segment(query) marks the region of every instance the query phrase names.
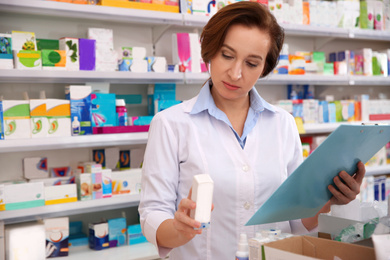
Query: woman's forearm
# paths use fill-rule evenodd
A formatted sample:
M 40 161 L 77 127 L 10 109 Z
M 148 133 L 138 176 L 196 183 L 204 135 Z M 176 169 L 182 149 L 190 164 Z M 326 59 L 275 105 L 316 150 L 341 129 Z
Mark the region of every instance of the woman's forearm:
M 157 232 L 156 237 L 158 246 L 166 247 L 167 248 L 175 248 L 185 244 L 193 238 L 193 237 L 186 238 L 185 236 L 184 236 L 179 232 L 177 230 L 173 225 L 173 219 L 168 219 L 163 222 L 162 222 L 157 230 Z

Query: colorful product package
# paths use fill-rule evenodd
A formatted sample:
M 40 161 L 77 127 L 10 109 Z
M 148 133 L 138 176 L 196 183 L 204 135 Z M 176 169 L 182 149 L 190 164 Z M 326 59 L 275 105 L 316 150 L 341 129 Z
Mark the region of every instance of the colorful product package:
M 46 49 L 41 51 L 42 53 L 42 69 L 45 70 L 66 70 L 66 62 L 67 62 L 65 50 L 46 50 Z
M 97 93 L 93 92 L 91 95 L 92 113 L 92 127 L 109 126 L 116 126 L 116 104 L 115 100 L 116 98 L 116 93 Z
M 91 200 L 92 198 L 92 178 L 90 173 L 81 173 L 83 174 L 79 174 L 76 176 L 76 180 L 78 189 L 78 198 L 80 201 Z
M 4 190 L 4 197 L 6 210 L 12 210 L 28 208 L 43 206 L 45 205 L 44 187 L 43 183 L 39 182 L 32 183 L 27 183 L 11 184 L 5 185 Z
M 23 161 L 23 167 L 24 177 L 27 179 L 32 179 L 47 178 L 49 177 L 47 161 L 47 157 L 30 157 L 28 158 L 24 158 Z
M 69 85 L 71 86 L 66 86 L 65 91 L 66 98 L 70 101 L 71 114 L 72 124 L 72 135 L 88 135 L 92 134 L 92 115 L 91 92 L 91 86 L 87 86 Z
M 130 154 L 130 150 L 121 150 L 119 156 L 119 169 L 121 170 L 125 170 L 130 169 L 131 159 Z
M 31 127 L 31 137 L 34 138 L 38 138 L 47 137 L 48 134 L 49 124 L 47 117 L 46 99 L 30 99 L 30 105 Z
M 92 185 L 92 199 L 101 199 L 102 197 L 103 190 L 102 177 L 102 172 L 94 172 L 96 173 L 91 173 Z
M 96 163 L 101 164 L 103 169 L 114 169 L 117 167 L 119 160 L 120 155 L 119 148 L 117 147 L 108 147 L 110 148 L 99 149 L 95 149 L 91 152 L 93 152 L 93 159 Z
M 59 136 L 63 137 L 71 135 L 71 131 L 70 108 L 70 104 L 69 100 L 55 99 L 46 99 L 46 103 L 47 115 L 49 125 L 48 130 L 48 136 L 53 137 L 59 137 Z
M 66 54 L 66 70 L 73 71 L 78 71 L 79 69 L 79 39 L 75 38 L 72 38 L 64 37 L 59 39 L 59 48 L 60 50 L 64 50 Z
M 21 51 L 14 51 L 14 60 L 15 68 L 21 70 L 41 70 L 42 68 L 41 55 L 41 51 L 23 50 L 19 50 Z
M 37 49 L 35 34 L 34 32 L 16 31 L 12 31 L 12 50 L 18 52 L 21 50 L 25 50 L 36 51 Z
M 133 225 L 129 225 L 127 228 L 128 240 L 128 244 L 131 245 L 148 242 L 146 238 L 142 233 L 141 226 L 140 224 L 135 224 Z
M 36 40 L 37 46 L 37 50 L 59 50 L 59 40 L 51 39 L 43 39 L 37 38 Z
M 4 211 L 6 209 L 5 206 L 5 200 L 4 189 L 5 185 L 0 183 L 0 211 Z
M 89 226 L 89 248 L 96 250 L 100 250 L 109 248 L 108 224 L 107 222 L 102 222 L 104 223 L 90 223 Z
M 80 38 L 79 41 L 79 69 L 82 70 L 93 71 L 95 70 L 96 58 L 96 51 L 95 53 L 96 45 L 96 40 L 92 39 L 84 39 Z
M 192 63 L 191 59 L 190 42 L 190 37 L 188 33 L 173 33 L 172 36 L 173 48 L 172 53 L 173 57 L 172 59 L 174 64 L 179 64 L 179 71 L 182 72 L 190 72 L 192 71 L 191 67 Z
M 13 59 L 12 44 L 12 38 L 11 34 L 0 34 L 0 69 L 13 69 L 14 67 Z
M 50 176 L 55 178 L 58 177 L 67 177 L 72 175 L 72 172 L 71 167 L 67 166 L 63 166 L 65 167 L 54 167 L 50 169 Z
M 148 87 L 148 97 L 147 95 L 148 101 L 147 99 L 148 105 L 148 115 L 152 117 L 155 113 L 155 104 L 156 100 L 175 100 L 176 98 L 176 84 L 172 83 L 157 83 Z
M 104 198 L 108 198 L 112 197 L 112 170 L 110 169 L 103 169 L 102 172 L 102 197 Z
M 62 185 L 46 186 L 44 187 L 45 193 L 45 205 L 50 205 L 66 203 L 75 202 L 77 201 L 77 185 L 75 184 L 64 184 Z
M 151 56 L 145 58 L 147 62 L 148 68 L 147 72 L 154 72 L 165 73 L 166 71 L 167 62 L 165 57 L 157 57 Z
M 127 71 L 139 73 L 144 73 L 148 72 L 148 61 L 144 59 L 122 59 L 118 66 L 118 70 L 121 71 Z
M 4 102 L 0 101 L 0 140 L 3 140 L 4 138 L 4 125 L 3 110 L 3 103 Z
M 120 195 L 128 195 L 139 194 L 141 189 L 141 169 L 130 169 L 132 170 L 120 171 L 113 171 L 112 174 L 112 194 L 113 196 Z
M 4 132 L 4 139 L 14 139 L 29 138 L 31 137 L 30 124 L 30 112 L 29 101 L 20 100 L 2 100 L 3 106 Z
M 126 220 L 125 218 L 117 218 L 115 219 L 110 219 L 109 218 L 108 223 L 109 241 L 110 247 L 114 247 L 126 245 L 127 232 L 126 227 L 127 227 Z
M 52 218 L 44 219 L 44 223 L 46 236 L 46 258 L 68 256 L 69 248 L 68 249 L 69 227 L 69 217 L 63 217 L 61 218 Z

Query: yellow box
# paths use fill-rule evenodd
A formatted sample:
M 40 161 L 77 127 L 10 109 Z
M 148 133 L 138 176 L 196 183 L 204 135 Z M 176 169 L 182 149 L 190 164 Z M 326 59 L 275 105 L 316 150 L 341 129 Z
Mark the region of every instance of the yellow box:
M 134 2 L 123 0 L 100 0 L 98 5 L 116 7 L 126 8 L 137 9 L 148 10 L 157 11 L 168 12 L 179 13 L 179 6 L 175 6 L 156 4 L 150 3 Z

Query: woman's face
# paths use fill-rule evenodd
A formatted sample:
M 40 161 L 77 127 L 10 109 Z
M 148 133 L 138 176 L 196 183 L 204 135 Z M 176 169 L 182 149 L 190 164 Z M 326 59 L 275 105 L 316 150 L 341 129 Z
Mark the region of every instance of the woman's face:
M 243 25 L 234 25 L 229 28 L 224 42 L 222 47 L 210 61 L 210 72 L 213 85 L 212 92 L 215 99 L 223 100 L 238 101 L 247 98 L 248 93 L 261 75 L 265 65 L 265 61 L 270 45 L 270 39 L 269 34 L 255 27 L 250 28 Z

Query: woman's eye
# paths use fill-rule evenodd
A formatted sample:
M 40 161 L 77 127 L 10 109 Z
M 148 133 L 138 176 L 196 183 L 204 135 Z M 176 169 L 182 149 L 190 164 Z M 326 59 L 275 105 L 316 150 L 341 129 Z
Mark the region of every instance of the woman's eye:
M 222 52 L 222 56 L 227 59 L 233 59 L 233 57 L 225 54 L 223 53 Z
M 250 67 L 254 68 L 258 66 L 259 65 L 249 62 L 247 62 L 247 65 Z

